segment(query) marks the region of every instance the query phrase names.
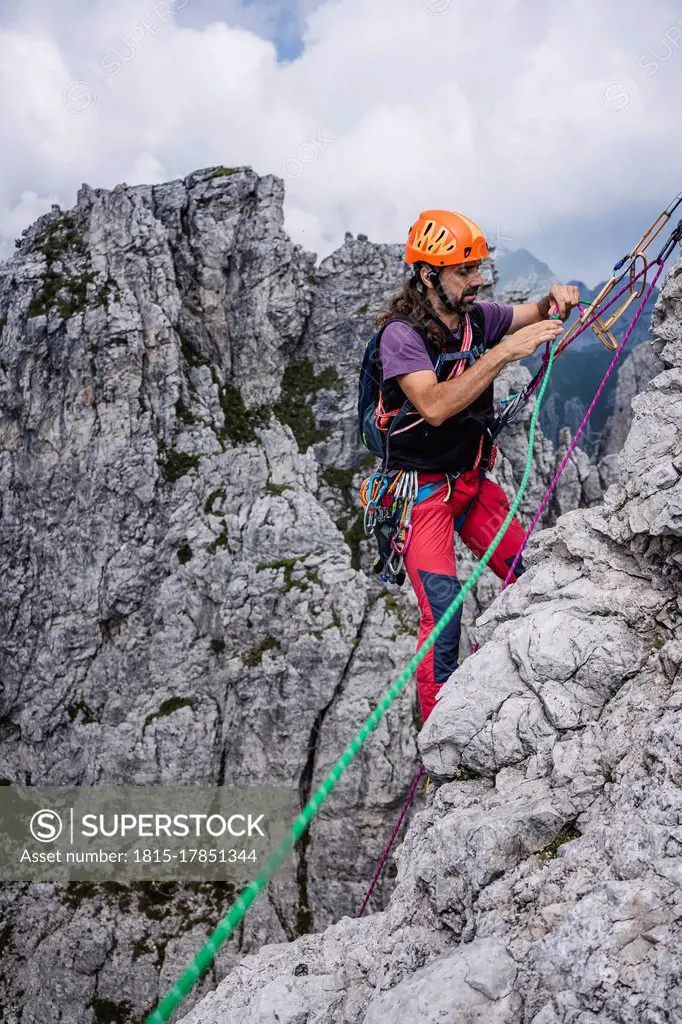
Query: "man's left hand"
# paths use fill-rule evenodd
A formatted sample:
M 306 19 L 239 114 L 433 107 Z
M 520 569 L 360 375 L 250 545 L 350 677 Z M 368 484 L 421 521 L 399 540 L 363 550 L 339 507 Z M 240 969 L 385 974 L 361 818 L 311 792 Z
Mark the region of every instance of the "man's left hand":
M 579 290 L 577 286 L 569 285 L 554 285 L 550 290 L 548 296 L 550 311 L 555 304 L 558 308 L 560 320 L 565 321 L 568 317 L 572 309 L 577 306 L 580 300 Z

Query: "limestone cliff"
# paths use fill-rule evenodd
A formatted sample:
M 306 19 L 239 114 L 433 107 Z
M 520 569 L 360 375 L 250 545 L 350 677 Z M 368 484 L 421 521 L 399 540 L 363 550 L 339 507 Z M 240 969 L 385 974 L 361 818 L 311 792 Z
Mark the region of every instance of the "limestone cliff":
M 392 594 L 367 573 L 373 546 L 362 537 L 356 489 L 369 464 L 355 434 L 356 373 L 374 314 L 402 280 L 402 248 L 351 238 L 320 266 L 283 231 L 283 182 L 243 168 L 212 168 L 164 185 L 81 190 L 73 211 L 54 209 L 24 233 L 13 261 L 0 265 L 0 544 L 0 780 L 16 785 L 196 785 L 267 784 L 294 788 L 303 803 L 414 651 L 415 602 L 408 588 Z M 232 902 L 230 886 L 83 885 L 11 884 L 0 889 L 2 963 L 0 1001 L 8 1023 L 138 1019 L 156 1001 Z M 321 812 L 297 850 L 294 874 L 272 884 L 218 959 L 206 989 L 264 943 L 290 941 L 356 912 L 419 760 L 415 690 L 409 686 Z M 571 507 L 600 500 L 597 474 L 578 451 L 546 520 Z M 505 437 L 496 475 L 511 495 L 522 470 L 529 412 Z M 539 435 L 536 444 L 536 469 L 522 511 L 530 515 L 561 456 Z M 465 654 L 472 620 L 491 601 L 498 584 L 487 577 L 466 609 Z M 374 908 L 384 907 L 394 882 L 390 869 L 375 893 Z M 499 388 L 517 387 L 528 371 L 513 367 Z

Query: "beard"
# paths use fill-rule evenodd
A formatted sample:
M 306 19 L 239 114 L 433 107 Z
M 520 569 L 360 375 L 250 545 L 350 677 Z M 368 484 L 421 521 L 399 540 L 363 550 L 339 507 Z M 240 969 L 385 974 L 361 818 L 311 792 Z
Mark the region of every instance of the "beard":
M 454 313 L 461 317 L 467 312 L 471 305 L 475 301 L 479 288 L 472 288 L 467 287 L 458 299 L 449 294 L 446 290 L 445 294 L 448 300 L 447 312 Z

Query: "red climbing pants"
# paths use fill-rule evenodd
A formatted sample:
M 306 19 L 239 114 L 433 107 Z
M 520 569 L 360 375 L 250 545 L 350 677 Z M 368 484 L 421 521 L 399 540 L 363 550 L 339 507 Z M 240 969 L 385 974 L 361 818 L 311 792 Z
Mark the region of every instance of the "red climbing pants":
M 443 486 L 414 506 L 412 513 L 412 532 L 404 559 L 405 568 L 417 596 L 421 615 L 418 637 L 418 649 L 447 609 L 461 588 L 456 572 L 454 534 L 456 530 L 469 549 L 479 558 L 484 554 L 509 511 L 509 503 L 502 489 L 478 469 L 463 473 L 452 483 L 449 498 L 447 479 L 437 473 L 418 473 L 419 485 L 442 478 Z M 461 625 L 461 609 L 451 620 L 417 669 L 417 688 L 423 724 L 433 709 L 439 689 L 457 667 Z M 514 518 L 488 564 L 498 577 L 504 579 L 521 545 L 525 530 Z M 522 574 L 524 567 L 519 560 L 512 582 Z

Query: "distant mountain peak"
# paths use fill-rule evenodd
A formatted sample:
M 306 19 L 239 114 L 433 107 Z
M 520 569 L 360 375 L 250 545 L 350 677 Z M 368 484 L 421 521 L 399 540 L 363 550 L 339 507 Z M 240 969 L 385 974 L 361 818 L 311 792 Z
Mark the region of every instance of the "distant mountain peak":
M 558 279 L 547 264 L 539 260 L 524 248 L 498 254 L 496 260 L 496 266 L 499 277 L 497 288 L 498 293 L 502 296 L 506 294 L 523 294 L 527 301 L 534 301 L 546 295 L 552 284 L 556 283 Z

